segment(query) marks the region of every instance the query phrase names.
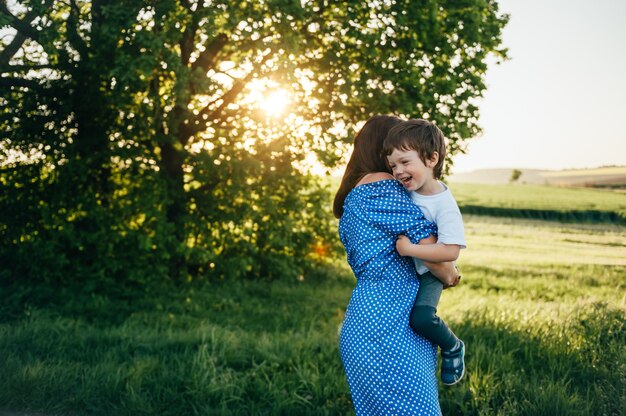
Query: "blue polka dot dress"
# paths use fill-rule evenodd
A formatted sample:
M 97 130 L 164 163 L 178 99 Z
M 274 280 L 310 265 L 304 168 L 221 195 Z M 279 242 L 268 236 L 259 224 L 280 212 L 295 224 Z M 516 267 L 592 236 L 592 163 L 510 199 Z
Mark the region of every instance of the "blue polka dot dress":
M 409 326 L 409 315 L 420 284 L 411 258 L 399 256 L 394 247 L 398 234 L 406 234 L 414 243 L 436 231 L 435 225 L 425 220 L 423 214 L 397 181 L 390 179 L 356 186 L 346 197 L 343 214 L 339 224 L 339 234 L 347 252 L 348 261 L 357 279 L 346 313 L 340 335 L 340 352 L 357 415 L 441 415 L 436 374 L 436 347 L 424 338 L 414 333 Z

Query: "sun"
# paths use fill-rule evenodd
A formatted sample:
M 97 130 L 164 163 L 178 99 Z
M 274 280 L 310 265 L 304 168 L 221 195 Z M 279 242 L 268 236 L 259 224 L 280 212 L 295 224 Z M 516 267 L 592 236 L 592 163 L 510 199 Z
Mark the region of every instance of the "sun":
M 273 117 L 277 117 L 283 114 L 290 103 L 289 95 L 286 91 L 281 89 L 277 89 L 264 96 L 260 101 L 259 105 L 262 111 L 263 111 L 269 116 Z

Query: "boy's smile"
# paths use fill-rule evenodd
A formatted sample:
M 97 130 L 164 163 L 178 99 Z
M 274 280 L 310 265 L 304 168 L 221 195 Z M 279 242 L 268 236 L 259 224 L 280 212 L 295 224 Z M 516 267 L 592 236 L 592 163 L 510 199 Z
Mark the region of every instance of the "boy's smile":
M 438 181 L 434 178 L 433 167 L 437 160 L 438 155 L 424 164 L 415 150 L 404 150 L 394 149 L 392 153 L 387 157 L 388 163 L 393 175 L 407 190 L 416 192 L 427 195 L 435 194 L 441 191 L 441 186 Z

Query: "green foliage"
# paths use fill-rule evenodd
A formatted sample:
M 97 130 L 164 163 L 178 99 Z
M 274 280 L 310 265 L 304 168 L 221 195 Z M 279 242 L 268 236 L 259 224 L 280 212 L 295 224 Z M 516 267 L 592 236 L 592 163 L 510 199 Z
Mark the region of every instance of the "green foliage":
M 151 193 L 139 197 L 137 193 L 146 191 L 150 182 L 150 178 L 143 178 L 141 190 L 127 179 L 125 185 L 115 189 L 106 206 L 92 198 L 83 196 L 77 208 L 60 194 L 38 182 L 29 183 L 20 178 L 17 173 L 10 177 L 10 186 L 2 188 L 8 191 L 0 196 L 3 206 L 0 218 L 5 227 L 1 236 L 0 262 L 3 266 L 0 277 L 8 294 L 8 305 L 13 307 L 9 315 L 39 304 L 74 305 L 75 309 L 89 312 L 92 303 L 101 297 L 132 302 L 163 288 L 169 281 L 167 261 L 176 242 L 169 237 L 171 230 L 163 219 L 163 209 L 158 206 L 158 187 Z M 25 210 L 22 205 L 25 201 L 9 199 L 15 187 L 21 190 L 32 189 L 33 193 L 24 196 L 39 195 L 43 200 Z M 44 196 L 49 191 L 49 199 Z
M 22 287 L 35 304 L 65 289 L 89 296 L 120 297 L 127 288 L 140 291 L 201 278 L 294 278 L 337 247 L 335 223 L 330 214 L 331 191 L 310 173 L 311 164 L 318 161 L 331 169 L 343 157 L 358 123 L 379 112 L 435 119 L 450 139 L 451 156 L 469 138 L 478 133 L 478 112 L 472 100 L 483 93 L 486 57 L 506 58 L 499 33 L 507 20 L 493 0 L 450 2 L 398 0 L 374 3 L 310 1 L 237 2 L 229 1 L 148 1 L 24 0 L 0 4 L 1 25 L 8 31 L 0 42 L 0 247 L 0 261 L 11 266 L 1 273 L 3 286 Z M 275 118 L 265 111 L 258 97 L 280 90 L 289 96 L 288 111 Z

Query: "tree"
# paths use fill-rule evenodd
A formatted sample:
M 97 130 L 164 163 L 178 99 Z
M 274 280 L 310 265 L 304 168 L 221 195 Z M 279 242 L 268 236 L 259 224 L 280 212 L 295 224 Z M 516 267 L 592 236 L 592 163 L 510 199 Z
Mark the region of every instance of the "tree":
M 522 174 L 522 171 L 518 170 L 519 169 L 514 169 L 513 171 L 512 169 L 511 175 L 509 181 L 511 183 L 518 181 Z
M 310 170 L 312 159 L 331 169 L 343 158 L 358 123 L 379 112 L 434 119 L 449 139 L 450 156 L 463 149 L 464 142 L 479 132 L 476 99 L 483 94 L 487 57 L 505 58 L 506 50 L 501 47 L 501 31 L 508 17 L 499 13 L 495 0 L 433 1 L 388 0 L 374 3 L 345 1 L 231 1 L 31 0 L 0 3 L 0 23 L 7 31 L 0 54 L 0 112 L 2 163 L 1 200 L 2 259 L 12 258 L 25 247 L 57 241 L 48 257 L 61 260 L 69 275 L 78 271 L 65 263 L 86 263 L 85 250 L 93 257 L 128 255 L 127 269 L 136 269 L 131 259 L 152 258 L 143 269 L 165 264 L 182 277 L 199 272 L 245 275 L 293 274 L 309 254 L 311 245 L 334 234 L 326 192 Z M 255 96 L 267 96 L 273 92 L 289 96 L 289 110 L 277 118 L 264 112 Z M 98 259 L 90 270 L 112 271 Z M 129 277 L 116 269 L 122 282 Z M 60 242 L 59 232 L 71 241 Z

